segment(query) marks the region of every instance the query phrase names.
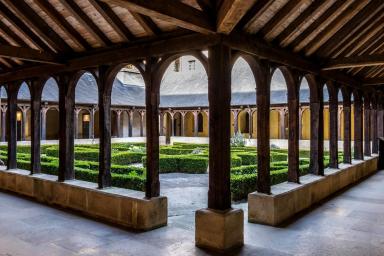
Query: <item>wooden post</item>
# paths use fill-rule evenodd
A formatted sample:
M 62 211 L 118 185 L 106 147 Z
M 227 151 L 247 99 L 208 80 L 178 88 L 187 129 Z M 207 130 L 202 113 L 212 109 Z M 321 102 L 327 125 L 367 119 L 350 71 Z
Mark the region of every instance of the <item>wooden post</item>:
M 330 133 L 329 146 L 330 157 L 330 161 L 329 164 L 330 168 L 338 168 L 338 113 L 338 89 L 336 84 L 332 83 L 330 83 L 328 87 L 329 89 L 329 101 L 330 125 L 329 129 Z
M 371 130 L 372 148 L 372 153 L 378 154 L 378 132 L 377 113 L 377 101 L 375 95 L 372 99 L 371 121 Z
M 41 136 L 41 100 L 42 94 L 43 84 L 45 80 L 33 80 L 31 86 L 31 123 L 32 121 L 31 128 L 31 174 L 40 173 L 41 171 L 40 145 Z
M 13 84 L 8 84 L 8 91 L 7 89 L 8 96 L 8 100 L 7 98 L 8 105 L 7 128 L 8 148 L 7 169 L 13 169 L 17 168 L 16 150 L 17 144 L 17 133 L 16 129 L 17 123 L 16 117 L 17 107 L 17 95 L 20 85 L 15 83 L 11 83 Z
M 361 96 L 359 92 L 355 92 L 354 95 L 354 125 L 355 123 L 354 132 L 354 159 L 359 160 L 363 160 L 363 133 L 362 129 L 363 125 L 362 110 L 362 100 Z
M 324 130 L 323 109 L 324 105 L 323 100 L 323 84 L 320 78 L 316 77 L 310 77 L 309 81 L 310 87 L 310 119 L 311 123 L 310 136 L 310 162 L 309 169 L 312 174 L 319 175 L 324 175 Z
M 343 101 L 344 121 L 344 137 L 343 150 L 344 148 L 343 161 L 344 163 L 351 164 L 352 160 L 351 151 L 351 94 L 349 90 L 350 89 L 343 87 L 345 88 L 342 88 L 343 97 Z
M 299 85 L 299 77 L 297 73 L 292 71 L 293 70 L 288 70 L 290 74 L 287 80 L 288 94 L 288 129 L 289 133 L 288 142 L 288 181 L 291 182 L 299 183 Z
M 153 71 L 154 67 L 156 64 L 156 60 L 151 58 L 146 59 L 145 71 L 143 75 L 146 87 L 145 91 L 146 97 L 145 104 L 146 102 L 146 130 L 147 152 L 147 156 L 146 161 L 147 165 L 146 180 L 146 188 L 145 195 L 147 198 L 158 197 L 160 194 L 159 167 L 159 113 L 160 91 L 161 76 Z
M 370 156 L 371 154 L 371 137 L 370 139 L 371 129 L 370 117 L 371 111 L 370 98 L 368 95 L 364 95 L 364 139 L 364 155 L 366 156 Z
M 99 165 L 98 186 L 100 189 L 112 186 L 111 170 L 110 172 L 111 166 L 111 96 L 112 86 L 114 78 L 110 79 L 108 75 L 108 68 L 102 65 L 99 69 L 99 89 L 98 96 L 99 118 L 99 138 L 100 142 L 99 153 Z
M 383 102 L 384 98 L 380 95 L 380 96 L 377 102 L 377 130 L 378 138 L 384 137 L 384 117 Z
M 73 179 L 75 178 L 74 167 L 74 108 L 75 104 L 74 99 L 75 94 L 74 81 L 72 81 L 73 74 L 61 74 L 58 79 L 59 91 L 59 169 L 58 180 L 63 181 Z
M 264 61 L 260 61 L 259 64 L 253 67 L 255 76 L 256 84 L 257 84 L 256 89 L 257 117 L 257 161 L 258 165 L 257 186 L 257 191 L 260 193 L 271 194 L 270 166 L 270 95 L 270 85 L 271 75 L 270 66 L 268 62 Z
M 209 162 L 209 180 L 208 203 L 208 208 L 218 210 L 226 210 L 231 208 L 230 175 L 231 160 L 230 153 L 230 145 L 231 125 L 230 120 L 231 84 L 231 67 L 230 63 L 231 57 L 231 51 L 229 47 L 222 44 L 218 44 L 209 48 L 208 69 L 208 88 L 209 110 Z

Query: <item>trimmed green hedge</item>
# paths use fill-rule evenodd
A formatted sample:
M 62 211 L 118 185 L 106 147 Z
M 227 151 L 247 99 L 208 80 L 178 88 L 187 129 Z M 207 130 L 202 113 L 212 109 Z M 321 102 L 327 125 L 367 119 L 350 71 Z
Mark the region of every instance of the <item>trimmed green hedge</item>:
M 160 173 L 171 173 L 175 172 L 192 173 L 206 173 L 208 166 L 208 158 L 202 157 L 195 155 L 159 155 L 159 169 Z M 146 167 L 146 155 L 142 159 L 143 166 Z
M 145 153 L 133 152 L 119 152 L 121 153 L 116 153 L 112 154 L 111 158 L 111 162 L 112 164 L 123 165 L 127 165 L 133 163 L 138 163 L 142 162 L 142 157 L 146 155 Z

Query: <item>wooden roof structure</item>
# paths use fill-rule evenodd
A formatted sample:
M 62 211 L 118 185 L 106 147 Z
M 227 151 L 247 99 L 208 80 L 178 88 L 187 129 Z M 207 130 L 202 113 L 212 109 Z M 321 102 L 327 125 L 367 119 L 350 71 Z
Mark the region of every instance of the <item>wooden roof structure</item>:
M 324 77 L 353 86 L 376 86 L 384 83 L 384 2 L 380 0 L 223 0 L 153 0 L 149 1 L 133 0 L 0 0 L 0 82 L 25 79 L 46 73 L 85 68 L 103 64 L 110 64 L 153 56 L 157 56 L 205 48 L 221 40 L 235 49 L 252 54 L 279 64 L 287 65 L 306 72 L 320 74 Z

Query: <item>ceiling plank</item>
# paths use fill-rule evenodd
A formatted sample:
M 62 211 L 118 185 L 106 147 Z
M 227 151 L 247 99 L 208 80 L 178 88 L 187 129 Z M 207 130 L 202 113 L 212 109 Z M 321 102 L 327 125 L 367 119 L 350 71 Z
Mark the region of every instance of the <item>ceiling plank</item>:
M 131 41 L 135 39 L 135 37 L 132 33 L 125 25 L 112 9 L 109 5 L 103 2 L 95 0 L 88 0 L 88 1 L 100 14 L 108 23 L 121 38 L 125 41 Z
M 47 63 L 52 64 L 56 64 L 60 63 L 57 60 L 56 56 L 48 53 L 33 49 L 29 48 L 21 47 L 6 45 L 0 45 L 0 55 L 1 57 L 12 58 L 34 62 Z
M 381 55 L 366 55 L 358 56 L 344 57 L 335 59 L 331 59 L 323 68 L 323 70 L 331 70 L 338 69 L 353 68 L 360 67 L 373 66 L 384 65 L 384 54 L 379 54 Z
M 239 31 L 246 30 L 250 30 L 253 23 L 258 19 L 259 19 L 262 14 L 272 5 L 274 1 L 270 0 L 258 0 L 251 8 L 243 17 L 238 23 L 234 30 Z
M 73 49 L 42 19 L 24 0 L 5 0 L 9 6 L 11 6 L 18 16 L 22 18 L 25 23 L 32 28 L 38 35 L 41 38 L 45 41 L 56 51 L 69 52 L 73 51 Z
M 234 29 L 239 22 L 254 4 L 257 0 L 224 0 L 218 12 L 217 23 L 217 32 L 226 34 L 230 34 Z
M 5 24 L 0 20 L 0 30 L 4 32 L 4 34 L 8 37 L 18 45 L 24 47 L 29 47 L 27 43 L 23 40 L 13 31 Z
M 41 9 L 56 23 L 56 25 L 60 27 L 71 39 L 73 41 L 83 48 L 87 50 L 92 49 L 92 47 L 88 42 L 77 30 L 73 28 L 63 16 L 51 5 L 49 1 L 43 0 L 34 0 L 34 1 L 39 7 Z
M 153 21 L 150 17 L 143 15 L 139 13 L 131 12 L 131 14 L 134 18 L 143 28 L 149 36 L 160 35 L 161 33 L 161 31 Z
M 88 16 L 74 1 L 75 0 L 59 0 L 62 5 L 67 9 L 84 28 L 86 28 L 87 32 L 91 34 L 103 47 L 111 45 L 112 43 L 110 40 L 104 33 Z
M 34 43 L 36 47 L 41 49 L 47 52 L 49 51 L 52 52 L 52 49 L 39 37 L 23 22 L 15 15 L 9 10 L 7 6 L 5 6 L 1 1 L 0 3 L 0 14 L 4 17 L 11 23 L 23 34 L 27 37 Z
M 159 18 L 159 19 L 170 22 L 177 26 L 201 33 L 208 34 L 214 33 L 216 29 L 213 23 L 210 19 L 210 17 L 203 12 L 190 6 L 178 1 L 170 0 L 144 1 L 138 0 L 100 0 L 110 4 L 114 4 L 127 9 L 133 12 L 141 13 L 142 14 L 151 17 Z

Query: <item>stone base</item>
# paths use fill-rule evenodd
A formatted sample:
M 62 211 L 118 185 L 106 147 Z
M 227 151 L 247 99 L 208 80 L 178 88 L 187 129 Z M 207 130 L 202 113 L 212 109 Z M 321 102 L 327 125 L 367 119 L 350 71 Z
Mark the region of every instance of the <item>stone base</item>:
M 351 164 L 340 164 L 339 169 L 325 169 L 325 176 L 318 176 L 310 174 L 300 177 L 300 184 L 286 182 L 272 186 L 270 195 L 255 192 L 248 195 L 248 218 L 249 222 L 259 223 L 276 226 L 289 219 L 299 212 L 310 207 L 334 193 L 360 180 L 364 177 L 377 171 L 377 166 L 378 156 L 366 157 L 364 161 L 355 161 Z
M 158 197 L 145 200 L 143 192 L 117 188 L 97 189 L 97 184 L 78 180 L 73 180 L 62 182 L 58 182 L 56 176 L 43 174 L 30 175 L 28 170 L 18 170 L 0 171 L 0 189 L 6 190 L 30 197 L 40 202 L 52 205 L 56 205 L 78 211 L 82 214 L 100 219 L 136 230 L 144 231 L 167 225 L 167 217 L 168 213 L 166 197 Z
M 244 212 L 240 209 L 232 209 L 225 211 L 217 211 L 209 209 L 202 209 L 197 211 L 196 210 L 195 221 L 195 240 L 196 246 L 217 251 L 226 251 L 243 246 L 244 240 Z

